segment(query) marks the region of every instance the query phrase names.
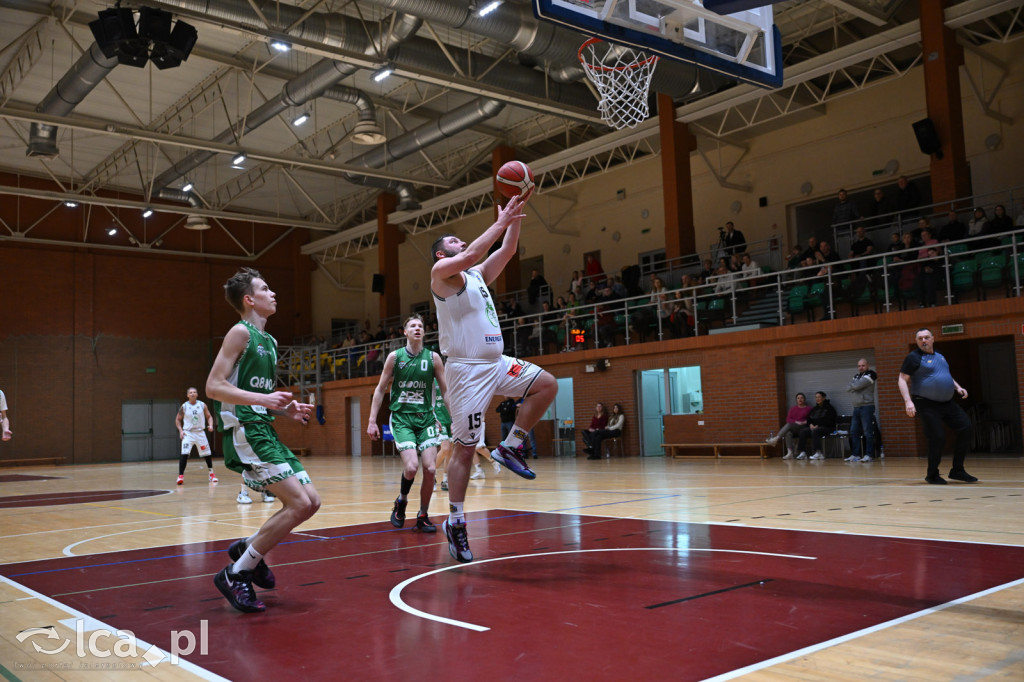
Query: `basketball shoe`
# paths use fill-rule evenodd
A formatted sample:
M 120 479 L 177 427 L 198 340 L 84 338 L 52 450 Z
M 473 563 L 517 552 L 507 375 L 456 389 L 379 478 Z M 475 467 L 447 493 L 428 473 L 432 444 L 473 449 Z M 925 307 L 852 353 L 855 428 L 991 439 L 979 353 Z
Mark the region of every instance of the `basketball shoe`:
M 212 470 L 209 474 L 209 480 L 211 483 L 215 483 L 219 482 L 219 480 L 214 473 Z
M 536 474 L 531 470 L 523 458 L 520 450 L 513 450 L 500 443 L 495 450 L 491 451 L 491 458 L 503 465 L 513 473 L 525 479 L 532 480 L 536 478 Z
M 251 572 L 252 581 L 255 585 L 264 589 L 273 589 L 276 584 L 275 576 L 262 558 L 255 568 Z M 241 539 L 233 543 L 228 550 L 229 556 L 233 561 L 237 561 L 247 549 L 247 540 Z
M 466 563 L 473 561 L 473 556 L 468 544 L 468 536 L 465 524 L 453 524 L 447 519 L 442 523 L 448 542 L 450 555 L 459 562 Z
M 235 500 L 239 504 L 252 504 L 252 500 L 249 496 L 247 491 L 243 488 L 239 493 Z
M 214 584 L 233 607 L 242 612 L 252 613 L 265 611 L 266 607 L 264 603 L 257 598 L 251 582 L 252 576 L 250 571 L 242 571 L 236 574 L 230 572 L 231 566 L 227 566 L 214 577 Z
M 407 504 L 407 500 L 402 500 L 401 498 L 397 498 L 394 504 L 390 519 L 392 525 L 397 528 L 403 528 L 406 516 L 405 515 Z
M 422 511 L 417 513 L 415 529 L 425 533 L 432 533 L 436 532 L 436 526 L 430 520 L 426 512 Z
M 273 503 L 277 499 L 273 494 L 263 490 L 262 495 L 262 501 L 265 503 Z
M 178 475 L 176 484 L 179 485 L 183 485 L 184 479 L 183 475 Z

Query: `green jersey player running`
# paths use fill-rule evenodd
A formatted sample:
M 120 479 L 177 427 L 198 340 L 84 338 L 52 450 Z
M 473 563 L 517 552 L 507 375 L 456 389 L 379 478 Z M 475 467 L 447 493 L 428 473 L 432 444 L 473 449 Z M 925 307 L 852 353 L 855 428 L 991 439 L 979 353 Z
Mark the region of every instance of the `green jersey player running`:
M 235 608 L 244 612 L 263 612 L 266 606 L 255 594 L 253 584 L 266 589 L 273 588 L 277 581 L 262 558 L 296 527 L 311 517 L 321 505 L 320 497 L 297 458 L 280 441 L 272 425 L 276 413 L 307 424 L 313 406 L 295 401 L 289 391 L 276 391 L 277 342 L 265 330 L 267 319 L 276 312 L 277 304 L 274 293 L 256 270 L 244 267 L 224 285 L 226 298 L 242 319 L 230 329 L 215 360 L 206 384 L 206 395 L 221 402 L 219 415 L 225 428 L 222 445 L 226 467 L 242 474 L 245 484 L 257 492 L 270 490 L 282 501 L 283 507 L 262 525 L 255 535 L 237 541 L 229 547 L 229 556 L 233 561 L 214 578 L 215 585 Z
M 379 382 L 374 392 L 368 422 L 367 433 L 372 440 L 379 439 L 378 414 L 385 392 L 390 392 L 390 425 L 394 440 L 403 462 L 403 471 L 400 483 L 400 493 L 394 504 L 390 520 L 396 528 L 403 528 L 409 494 L 422 458 L 423 476 L 420 492 L 420 508 L 416 518 L 416 530 L 432 533 L 437 529 L 428 517 L 428 510 L 435 482 L 436 455 L 440 440 L 434 406 L 434 383 L 436 379 L 442 393 L 447 393 L 441 357 L 423 346 L 424 325 L 422 319 L 416 314 L 405 320 L 403 332 L 407 340 L 406 346 L 390 353 L 386 358 Z

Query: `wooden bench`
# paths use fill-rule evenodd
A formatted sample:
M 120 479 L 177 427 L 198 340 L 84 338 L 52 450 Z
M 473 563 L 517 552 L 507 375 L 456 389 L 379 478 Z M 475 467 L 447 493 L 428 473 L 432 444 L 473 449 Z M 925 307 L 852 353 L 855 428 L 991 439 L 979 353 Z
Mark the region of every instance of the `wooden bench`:
M 769 449 L 774 447 L 768 443 L 745 442 L 741 443 L 734 442 L 730 443 L 708 443 L 664 444 L 660 446 L 666 449 L 666 455 L 675 459 L 700 458 L 770 458 Z M 723 455 L 721 450 L 736 448 L 758 448 L 760 455 Z M 689 449 L 698 449 L 711 450 L 711 454 L 700 454 L 690 455 L 680 452 Z
M 40 466 L 49 465 L 59 465 L 63 463 L 66 458 L 60 457 L 53 457 L 49 458 L 16 459 L 0 460 L 0 467 Z
M 294 455 L 298 458 L 308 457 L 311 456 L 311 448 L 302 447 L 300 448 L 289 448 Z

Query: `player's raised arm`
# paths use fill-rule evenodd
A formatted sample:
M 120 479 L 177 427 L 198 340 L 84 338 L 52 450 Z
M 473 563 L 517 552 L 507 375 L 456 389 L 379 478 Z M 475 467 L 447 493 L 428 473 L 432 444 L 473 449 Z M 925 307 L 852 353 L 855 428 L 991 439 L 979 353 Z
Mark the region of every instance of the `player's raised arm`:
M 445 280 L 472 267 L 485 256 L 490 248 L 508 227 L 525 217 L 521 211 L 523 203 L 522 197 L 514 197 L 500 210 L 496 221 L 471 243 L 465 246 L 456 238 L 452 238 L 457 244 L 450 245 L 459 248 L 445 249 L 443 255 L 434 265 L 431 271 L 431 283 Z

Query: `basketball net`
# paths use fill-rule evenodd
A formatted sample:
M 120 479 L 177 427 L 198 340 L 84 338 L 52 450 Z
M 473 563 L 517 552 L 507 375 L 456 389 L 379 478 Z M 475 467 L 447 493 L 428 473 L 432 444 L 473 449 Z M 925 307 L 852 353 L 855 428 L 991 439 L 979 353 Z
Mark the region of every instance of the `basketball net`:
M 577 54 L 589 78 L 597 88 L 600 100 L 597 108 L 603 120 L 616 129 L 635 126 L 649 117 L 648 95 L 651 79 L 658 61 L 658 56 L 648 57 L 645 53 L 630 47 L 609 43 L 599 38 L 590 38 L 581 45 Z

